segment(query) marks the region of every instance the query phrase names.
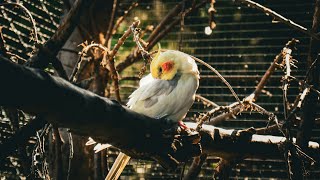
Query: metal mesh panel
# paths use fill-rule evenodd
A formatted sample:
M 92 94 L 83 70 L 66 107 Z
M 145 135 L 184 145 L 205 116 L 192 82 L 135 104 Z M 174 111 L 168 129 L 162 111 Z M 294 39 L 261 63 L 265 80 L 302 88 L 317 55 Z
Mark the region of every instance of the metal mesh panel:
M 255 87 L 276 56 L 291 38 L 301 40 L 293 54 L 293 58 L 299 60 L 298 69 L 293 70 L 292 75 L 302 79 L 306 72 L 306 63 L 309 41 L 309 37 L 281 23 L 272 23 L 271 17 L 257 10 L 226 0 L 220 0 L 215 3 L 217 27 L 213 31 L 211 35 L 205 35 L 204 28 L 209 25 L 207 12 L 209 4 L 205 7 L 185 18 L 185 26 L 184 31 L 180 32 L 179 27 L 174 28 L 161 42 L 161 47 L 165 49 L 177 49 L 180 35 L 183 39 L 182 51 L 193 55 L 205 61 L 214 67 L 227 79 L 241 99 L 252 93 Z M 231 174 L 232 178 L 269 179 L 269 178 L 288 179 L 284 160 L 274 159 L 261 160 L 257 159 L 247 159 L 234 168 Z M 259 0 L 258 2 L 306 27 L 311 27 L 314 3 L 300 0 L 290 1 L 278 1 L 274 0 L 268 1 Z M 215 74 L 203 66 L 199 65 L 201 77 L 200 86 L 197 93 L 220 105 L 227 105 L 236 101 L 231 94 L 227 87 L 219 80 Z M 156 1 L 143 1 L 137 9 L 133 11 L 125 26 L 129 25 L 134 17 L 138 17 L 142 22 L 142 29 L 147 25 L 156 25 L 178 1 Z M 269 93 L 262 93 L 257 102 L 261 106 L 274 113 L 281 119 L 283 118 L 281 79 L 283 74 L 282 70 L 277 70 L 266 85 L 265 90 Z M 241 129 L 251 127 L 265 127 L 268 119 L 257 113 L 243 113 L 236 119 L 232 119 L 222 123 L 219 127 Z M 218 160 L 214 157 L 209 157 L 204 165 L 200 174 L 201 179 L 212 178 L 213 168 Z M 158 171 L 159 167 L 155 166 L 156 170 L 143 172 L 147 178 L 177 178 L 166 171 Z M 201 102 L 196 102 L 187 115 L 191 118 L 207 110 Z M 122 86 L 121 92 L 125 96 L 129 95 L 138 84 L 130 82 L 133 87 Z M 290 87 L 289 98 L 292 102 L 298 93 L 297 83 Z M 129 74 L 138 75 L 139 65 L 134 68 L 128 68 L 122 76 Z M 314 135 L 312 140 L 319 141 L 319 125 L 313 129 Z M 309 178 L 313 179 L 320 176 L 319 169 L 311 171 Z M 123 12 L 131 2 L 121 2 Z M 127 52 L 123 48 L 123 53 L 124 58 Z M 180 174 L 179 169 L 175 174 Z M 118 31 L 120 37 L 122 31 Z M 127 46 L 133 46 L 130 42 Z
M 32 38 L 33 28 L 30 20 L 26 13 L 17 6 L 6 5 L 0 7 L 0 22 L 6 46 L 10 52 L 26 59 L 32 56 L 32 52 L 34 47 Z M 36 23 L 40 43 L 43 43 L 51 37 L 57 28 L 59 23 L 62 12 L 62 2 L 54 0 L 47 1 L 37 0 L 23 0 L 18 3 L 22 3 L 31 13 Z M 20 147 L 20 151 L 25 153 L 12 152 L 12 155 L 5 159 L 5 161 L 0 163 L 0 177 L 6 179 L 17 179 L 22 178 L 28 175 L 29 169 L 23 169 L 31 165 L 31 158 L 32 149 L 35 143 L 35 139 L 31 137 L 24 149 Z M 6 138 L 11 137 L 14 132 L 12 125 L 1 107 L 0 112 L 0 142 L 3 142 Z M 22 127 L 29 121 L 30 117 L 29 117 L 21 112 L 19 114 L 19 126 Z M 23 168 L 20 161 L 21 157 L 26 162 L 30 161 L 28 165 Z M 21 87 L 21 93 L 23 93 L 23 87 Z M 7 2 L 0 0 L 0 3 Z M 20 82 L 11 82 L 15 84 Z
M 229 0 L 217 0 L 216 5 L 217 12 L 216 17 L 217 26 L 209 36 L 204 33 L 204 29 L 208 24 L 207 6 L 185 18 L 185 29 L 182 33 L 177 26 L 161 41 L 162 48 L 177 49 L 180 35 L 182 35 L 183 41 L 182 51 L 193 55 L 206 61 L 218 70 L 230 83 L 241 98 L 251 93 L 274 58 L 281 50 L 285 43 L 293 37 L 298 39 L 302 42 L 298 45 L 298 50 L 294 51 L 294 57 L 299 60 L 298 68 L 292 72 L 297 77 L 303 77 L 306 70 L 305 63 L 308 50 L 309 37 L 280 23 L 272 23 L 272 18 L 257 10 L 235 4 Z M 11 51 L 25 58 L 29 57 L 33 49 L 29 44 L 30 39 L 31 25 L 27 17 L 16 8 L 0 8 L 0 24 L 4 27 L 3 31 L 5 39 Z M 43 43 L 53 34 L 56 29 L 62 9 L 62 2 L 56 0 L 44 1 L 39 0 L 33 1 L 23 0 L 24 5 L 30 10 L 37 23 L 39 30 L 40 39 Z M 268 179 L 272 178 L 281 179 L 287 179 L 284 160 L 272 160 L 247 159 L 232 170 L 232 178 Z M 154 0 L 152 1 L 142 1 L 121 26 L 118 33 L 113 40 L 113 45 L 131 23 L 134 17 L 138 17 L 142 21 L 141 28 L 151 24 L 156 26 L 167 13 L 179 0 L 166 1 Z M 281 1 L 271 0 L 259 0 L 258 2 L 274 10 L 306 27 L 310 27 L 313 13 L 313 3 L 300 0 L 285 0 Z M 199 65 L 201 74 L 200 87 L 197 93 L 211 100 L 220 105 L 227 105 L 235 101 L 228 89 L 214 74 L 203 66 Z M 177 179 L 180 173 L 180 169 L 174 172 L 167 172 L 156 163 L 137 160 L 132 160 L 123 174 L 122 179 L 150 178 Z M 268 83 L 265 89 L 272 94 L 262 94 L 257 101 L 258 104 L 282 118 L 282 93 L 280 80 L 283 73 L 277 70 Z M 250 127 L 264 127 L 267 122 L 266 118 L 258 114 L 244 113 L 236 119 L 226 121 L 218 126 L 228 128 L 235 128 L 240 129 Z M 11 156 L 0 168 L 0 175 L 8 178 L 17 179 L 21 172 L 13 165 L 20 160 L 15 156 Z M 213 168 L 217 162 L 217 158 L 210 156 L 204 165 L 200 174 L 200 179 L 207 179 L 212 178 Z M 0 141 L 12 135 L 12 129 L 7 118 L 0 116 Z M 138 81 L 126 81 L 121 84 L 121 93 L 125 98 L 138 86 Z M 133 41 L 126 41 L 125 46 L 121 48 L 116 59 L 120 62 L 134 45 Z M 188 114 L 191 117 L 207 110 L 202 103 L 196 102 Z M 135 66 L 126 69 L 122 76 L 137 76 L 142 63 L 138 62 Z M 131 5 L 131 1 L 122 0 L 116 16 L 121 16 L 126 9 Z M 319 168 L 311 171 L 310 179 L 316 179 L 320 176 Z M 314 135 L 312 140 L 319 141 L 319 125 L 313 129 Z M 296 87 L 292 85 L 289 98 L 294 98 L 298 91 Z M 109 163 L 117 156 L 115 151 L 109 151 Z M 33 139 L 28 147 L 32 147 Z M 12 19 L 8 21 L 5 16 Z M 26 122 L 22 122 L 21 126 Z

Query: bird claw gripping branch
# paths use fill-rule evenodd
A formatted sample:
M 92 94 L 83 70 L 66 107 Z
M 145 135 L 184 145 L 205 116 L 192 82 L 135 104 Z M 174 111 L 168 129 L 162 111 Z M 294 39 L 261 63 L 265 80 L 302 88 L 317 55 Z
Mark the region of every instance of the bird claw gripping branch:
M 192 157 L 199 156 L 202 152 L 202 148 L 200 142 L 201 138 L 200 133 L 196 131 L 191 129 L 183 129 L 179 127 L 177 129 L 178 134 L 174 136 L 173 142 L 172 142 L 171 146 L 172 150 L 170 154 L 173 158 L 179 162 L 184 162 L 191 158 Z

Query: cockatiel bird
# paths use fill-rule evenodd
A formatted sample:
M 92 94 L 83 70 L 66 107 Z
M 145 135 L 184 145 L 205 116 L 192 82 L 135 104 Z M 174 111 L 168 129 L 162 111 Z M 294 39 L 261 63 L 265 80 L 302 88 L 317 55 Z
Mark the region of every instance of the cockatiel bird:
M 132 93 L 129 97 L 130 98 L 127 104 L 128 107 L 137 112 L 155 118 L 160 118 L 164 117 L 178 122 L 183 127 L 182 120 L 186 115 L 194 101 L 196 91 L 199 85 L 199 72 L 195 61 L 188 55 L 182 52 L 173 50 L 169 50 L 162 52 L 159 51 L 151 63 L 150 68 L 151 73 L 145 77 L 141 79 L 139 88 Z M 130 159 L 131 158 L 123 153 L 120 153 L 114 163 L 106 178 L 108 180 L 113 180 L 117 179 Z

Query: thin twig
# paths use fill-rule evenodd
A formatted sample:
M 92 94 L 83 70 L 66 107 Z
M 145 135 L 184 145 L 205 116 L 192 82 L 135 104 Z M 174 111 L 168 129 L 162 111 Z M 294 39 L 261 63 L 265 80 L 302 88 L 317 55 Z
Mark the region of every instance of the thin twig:
M 184 0 L 178 4 L 171 10 L 167 13 L 167 14 L 162 20 L 155 28 L 148 38 L 147 41 L 147 42 L 151 42 L 163 29 L 167 24 L 171 21 L 180 13 L 183 6 L 187 0 Z
M 108 52 L 108 48 L 100 44 L 94 43 L 92 43 L 88 45 L 85 43 L 80 44 L 84 47 L 80 53 L 79 52 L 79 57 L 71 75 L 69 78 L 69 80 L 73 82 L 77 82 L 78 80 L 78 75 L 82 72 L 82 68 L 86 66 L 82 63 L 87 63 L 87 61 L 85 61 L 84 62 L 83 57 L 87 55 L 88 51 L 93 48 L 97 48 L 102 50 L 102 52 Z
M 146 42 L 148 43 L 147 47 L 144 49 L 148 51 L 158 42 L 166 35 L 167 35 L 170 30 L 181 21 L 180 20 L 179 18 L 173 19 L 172 18 L 178 15 L 179 11 L 179 8 L 181 8 L 182 3 L 179 3 L 176 7 L 169 12 L 167 16 L 163 18 L 163 19 L 153 31 L 148 38 Z M 126 68 L 134 63 L 142 57 L 136 54 L 137 50 L 137 48 L 136 48 L 126 57 L 124 61 L 120 62 L 116 67 L 117 71 L 120 72 L 124 70 Z M 191 7 L 186 10 L 185 15 L 187 15 L 197 9 L 206 4 L 207 0 L 205 0 L 200 2 L 196 5 Z
M 37 30 L 36 25 L 35 19 L 34 21 L 33 17 L 28 9 L 20 3 L 8 2 L 5 3 L 0 3 L 0 6 L 19 6 L 29 17 L 31 21 L 33 29 L 34 36 L 34 40 L 37 45 L 39 42 Z
M 71 167 L 72 160 L 74 155 L 74 151 L 73 138 L 71 132 L 69 132 L 70 130 L 68 129 L 68 133 L 69 145 L 69 160 L 68 165 L 67 180 L 69 180 L 70 179 Z
M 12 18 L 10 18 L 6 12 L 7 11 L 3 8 L 1 8 L 1 12 L 3 16 L 6 20 L 8 20 L 11 30 L 16 34 L 18 38 L 20 43 L 25 49 L 26 51 L 28 47 L 29 48 L 34 48 L 33 46 L 28 43 L 27 44 L 21 35 L 22 34 L 21 31 L 19 31 L 16 27 L 15 23 L 13 22 Z
M 111 32 L 111 36 L 115 34 L 117 31 L 119 27 L 124 20 L 134 8 L 138 6 L 138 2 L 133 2 L 129 8 L 127 9 L 129 10 L 124 11 L 124 15 L 120 17 L 118 18 L 120 19 L 117 19 L 116 23 L 113 28 Z M 107 40 L 107 37 L 106 38 Z
M 14 59 L 19 60 L 24 63 L 24 62 L 28 61 L 27 60 L 18 55 L 15 54 L 8 51 L 8 50 L 5 46 L 6 41 L 5 40 L 2 32 L 2 28 L 4 27 L 0 26 L 0 51 L 3 55 L 9 59 L 14 60 Z
M 114 62 L 114 58 L 120 47 L 124 44 L 125 40 L 129 37 L 132 32 L 132 29 L 135 29 L 140 23 L 140 21 L 136 21 L 132 23 L 132 24 L 122 36 L 118 41 L 117 43 L 111 51 L 107 53 L 105 53 L 104 57 L 101 63 L 105 68 L 108 63 L 109 65 L 109 66 L 111 74 L 113 81 L 114 88 L 115 92 L 116 99 L 120 102 L 121 102 L 121 99 L 119 89 L 119 82 L 118 73 L 115 67 Z
M 55 171 L 56 179 L 61 179 L 63 178 L 62 165 L 62 154 L 61 150 L 62 142 L 61 138 L 60 133 L 57 127 L 52 127 L 54 139 L 55 155 Z
M 184 180 L 190 180 L 197 179 L 198 176 L 201 170 L 202 165 L 206 162 L 207 156 L 207 154 L 201 154 L 200 156 L 196 157 L 194 157 L 193 161 L 187 173 L 184 178 Z
M 306 82 L 308 78 L 310 73 L 316 65 L 319 58 L 320 53 L 319 55 L 318 53 L 317 57 L 312 63 L 308 69 L 304 79 L 305 83 Z
M 292 39 L 286 43 L 286 45 L 282 50 L 275 58 L 273 62 L 265 73 L 256 87 L 255 91 L 252 94 L 245 98 L 247 101 L 251 101 L 252 102 L 256 101 L 263 89 L 265 85 L 270 78 L 271 76 L 274 72 L 280 62 L 283 61 L 284 51 L 286 47 L 291 47 L 295 45 L 298 41 L 296 39 Z
M 114 58 L 110 59 L 107 53 L 105 53 L 102 60 L 104 62 L 108 62 L 109 68 L 111 73 L 111 77 L 113 81 L 114 90 L 115 94 L 115 96 L 118 102 L 121 103 L 120 91 L 119 84 L 119 78 L 118 78 L 119 76 L 115 68 L 114 62 Z M 108 59 L 110 60 L 107 60 Z
M 112 58 L 112 60 L 119 49 L 124 43 L 127 38 L 128 38 L 131 33 L 132 33 L 131 28 L 136 28 L 140 23 L 140 21 L 138 20 L 134 22 L 133 23 L 122 36 L 115 45 L 113 49 L 109 54 L 109 58 Z
M 264 88 L 264 87 L 268 81 L 278 65 L 277 64 L 283 59 L 282 52 L 275 57 L 275 58 L 273 62 L 265 73 L 256 87 L 255 91 L 250 95 L 249 94 L 248 99 L 251 99 L 252 102 L 256 101 L 259 96 Z
M 114 23 L 115 17 L 115 13 L 117 9 L 118 1 L 116 0 L 114 0 L 112 10 L 111 16 L 109 22 L 108 29 L 104 39 L 106 41 L 104 42 L 99 42 L 105 45 L 106 47 L 110 49 L 111 47 L 111 43 L 112 31 Z
M 132 26 L 131 30 L 133 34 L 133 38 L 135 43 L 136 43 L 138 50 L 139 51 L 142 57 L 144 62 L 144 66 L 141 69 L 139 73 L 139 77 L 141 78 L 145 72 L 147 68 L 147 65 L 151 62 L 152 58 L 152 56 L 150 56 L 148 51 L 145 50 L 145 46 L 146 48 L 148 44 L 141 39 L 140 36 L 140 29 L 134 28 Z
M 283 64 L 285 64 L 285 71 L 286 69 L 285 75 L 284 75 L 282 80 L 283 82 L 282 91 L 283 89 L 283 98 L 284 116 L 285 120 L 287 124 L 287 128 L 286 139 L 287 137 L 289 141 L 292 142 L 291 132 L 290 127 L 291 129 L 291 124 L 289 120 L 288 119 L 288 114 L 289 104 L 287 96 L 290 79 L 288 78 L 291 77 L 291 65 L 292 57 L 291 55 L 292 51 L 292 47 L 291 47 L 288 46 L 283 49 Z
M 217 12 L 214 6 L 215 2 L 215 0 L 211 0 L 209 10 L 208 8 L 209 18 L 209 26 L 211 30 L 215 29 L 216 25 L 215 18 L 215 13 Z
M 191 56 L 194 60 L 204 65 L 211 70 L 222 80 L 224 84 L 228 87 L 232 94 L 240 105 L 241 104 L 243 103 L 241 101 L 235 92 L 234 91 L 232 87 L 219 72 L 214 68 L 207 63 L 201 60 L 200 59 L 193 56 Z
M 257 9 L 262 11 L 267 15 L 269 15 L 273 17 L 274 19 L 287 25 L 308 35 L 318 40 L 320 40 L 320 37 L 316 34 L 308 29 L 296 23 L 289 19 L 288 19 L 274 11 L 260 4 L 250 0 L 236 0 L 237 3 L 237 1 L 248 5 L 248 7 L 256 8 Z
M 201 101 L 205 104 L 203 105 L 210 106 L 215 107 L 213 108 L 220 106 L 218 105 L 217 104 L 202 96 L 198 94 L 196 94 L 195 97 L 197 99 L 200 101 Z
M 184 23 L 185 15 L 185 11 L 184 13 L 185 9 L 185 6 L 186 2 L 181 2 L 183 3 L 182 6 L 180 16 L 180 28 L 179 39 L 179 43 L 178 50 L 181 51 L 183 40 L 183 34 L 185 22 Z
M 34 119 L 29 121 L 28 124 L 19 129 L 19 131 L 15 133 L 12 137 L 9 138 L 4 140 L 0 146 L 1 152 L 0 157 L 0 161 L 1 161 L 11 153 L 20 145 L 26 143 L 29 138 L 29 137 L 33 136 L 36 132 L 38 130 L 44 126 L 46 122 L 43 118 L 38 117 Z
M 87 7 L 91 2 L 90 0 L 76 0 L 72 7 L 55 33 L 45 44 L 39 47 L 39 51 L 33 56 L 30 58 L 27 65 L 42 69 L 46 67 L 50 62 L 51 61 L 56 59 L 50 58 L 56 56 L 62 47 L 69 38 L 71 34 L 79 23 L 80 19 L 80 15 Z
M 152 39 L 148 38 L 147 43 L 148 41 L 148 47 L 147 45 L 146 50 L 149 50 L 159 41 L 166 35 L 167 35 L 169 31 L 173 29 L 173 27 L 180 23 L 180 16 L 178 16 L 179 18 L 174 19 L 171 23 L 166 26 L 161 28 L 161 31 L 156 31 L 156 29 L 152 32 L 157 32 L 157 35 L 156 33 Z M 200 2 L 194 6 L 191 7 L 185 10 L 185 12 L 181 12 L 186 16 L 195 10 L 200 8 L 201 7 L 206 4 L 207 0 L 205 0 Z M 170 22 L 169 20 L 168 24 Z

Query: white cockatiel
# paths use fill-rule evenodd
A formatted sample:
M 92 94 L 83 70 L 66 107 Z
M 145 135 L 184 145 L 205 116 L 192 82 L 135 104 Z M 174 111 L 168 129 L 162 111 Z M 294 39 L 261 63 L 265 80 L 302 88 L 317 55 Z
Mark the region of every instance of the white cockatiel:
M 162 52 L 159 51 L 151 63 L 150 68 L 151 73 L 145 77 L 140 82 L 140 87 L 132 93 L 129 97 L 130 98 L 127 104 L 132 110 L 154 118 L 160 118 L 164 117 L 179 122 L 183 119 L 194 102 L 195 94 L 199 84 L 199 72 L 195 61 L 188 55 L 182 52 L 173 50 L 169 50 Z M 113 165 L 106 179 L 111 180 L 118 179 L 121 173 L 128 162 L 130 157 L 122 153 L 120 153 Z

